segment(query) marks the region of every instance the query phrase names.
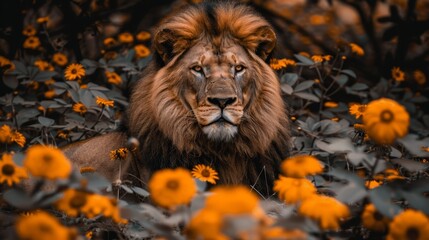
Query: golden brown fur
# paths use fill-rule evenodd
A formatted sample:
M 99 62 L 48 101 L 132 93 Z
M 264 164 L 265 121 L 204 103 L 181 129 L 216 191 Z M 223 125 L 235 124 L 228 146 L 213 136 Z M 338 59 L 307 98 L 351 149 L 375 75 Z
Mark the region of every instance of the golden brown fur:
M 287 156 L 289 145 L 289 124 L 276 75 L 265 62 L 274 47 L 276 39 L 274 32 L 268 23 L 248 7 L 230 3 L 189 6 L 164 20 L 154 34 L 154 59 L 133 90 L 128 111 L 127 135 L 119 133 L 99 137 L 78 145 L 87 149 L 97 149 L 97 167 L 114 169 L 113 163 L 99 163 L 107 160 L 107 152 L 113 149 L 110 145 L 124 145 L 128 137 L 136 137 L 140 142 L 140 146 L 127 173 L 146 181 L 151 172 L 163 168 L 180 166 L 190 168 L 199 163 L 210 165 L 220 173 L 220 183 L 234 184 L 241 183 L 255 186 L 259 190 L 267 191 L 278 172 L 278 163 Z M 90 160 L 84 155 L 80 156 L 78 151 L 73 147 L 65 150 L 80 166 L 91 165 Z M 115 142 L 108 146 L 103 144 L 110 141 Z M 115 173 L 106 175 L 114 177 Z

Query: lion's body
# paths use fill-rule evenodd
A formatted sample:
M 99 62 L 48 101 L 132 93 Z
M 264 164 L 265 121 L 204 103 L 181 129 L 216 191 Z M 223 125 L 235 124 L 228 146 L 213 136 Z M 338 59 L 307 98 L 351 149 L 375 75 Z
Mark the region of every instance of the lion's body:
M 289 124 L 277 77 L 265 61 L 274 46 L 275 35 L 268 23 L 247 7 L 227 3 L 192 6 L 167 18 L 154 34 L 154 59 L 143 74 L 143 78 L 134 86 L 128 111 L 127 133 L 112 133 L 64 148 L 65 152 L 80 166 L 91 166 L 97 168 L 112 180 L 116 177 L 118 164 L 108 160 L 108 151 L 124 146 L 128 137 L 136 137 L 140 143 L 134 159 L 126 172 L 146 182 L 151 173 L 162 168 L 186 167 L 190 169 L 198 163 L 209 165 L 219 172 L 219 183 L 232 184 L 242 183 L 255 186 L 259 190 L 267 190 L 278 173 L 279 162 L 287 156 L 290 143 Z M 93 153 L 76 150 L 76 148 L 87 149 Z

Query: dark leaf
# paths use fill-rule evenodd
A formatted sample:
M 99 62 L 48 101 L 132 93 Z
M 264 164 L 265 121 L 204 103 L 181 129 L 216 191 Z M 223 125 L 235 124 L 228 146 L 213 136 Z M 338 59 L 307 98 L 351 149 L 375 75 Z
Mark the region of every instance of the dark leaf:
M 39 116 L 38 119 L 39 123 L 46 127 L 49 127 L 55 124 L 55 120 L 50 118 L 42 117 L 44 116 Z
M 407 170 L 411 172 L 417 172 L 425 170 L 429 167 L 429 165 L 424 163 L 419 162 L 414 160 L 404 159 L 392 159 L 391 161 L 403 167 Z
M 294 89 L 295 92 L 299 92 L 310 88 L 314 85 L 314 81 L 312 80 L 306 80 L 308 81 L 304 81 L 298 84 Z
M 30 209 L 33 203 L 33 202 L 32 198 L 23 191 L 18 189 L 11 189 L 6 191 L 3 195 L 3 199 L 8 203 L 11 205 L 20 209 Z
M 298 92 L 296 93 L 292 94 L 299 97 L 300 97 L 300 98 L 316 102 L 319 102 L 320 101 L 318 97 L 312 94 L 304 92 Z
M 402 211 L 402 209 L 397 205 L 393 203 L 392 198 L 392 197 L 396 195 L 396 193 L 389 187 L 385 185 L 384 185 L 373 189 L 369 191 L 369 196 L 371 201 L 375 206 L 378 211 L 382 214 L 390 218 L 392 218 L 396 215 Z

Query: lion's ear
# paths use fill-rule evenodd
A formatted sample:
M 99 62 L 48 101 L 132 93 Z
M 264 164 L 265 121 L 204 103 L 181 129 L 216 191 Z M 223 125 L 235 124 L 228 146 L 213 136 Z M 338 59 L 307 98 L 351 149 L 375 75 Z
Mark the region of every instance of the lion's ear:
M 264 26 L 257 29 L 256 29 L 255 33 L 245 39 L 245 40 L 248 44 L 248 48 L 254 51 L 261 59 L 266 60 L 267 58 L 273 50 L 276 44 L 276 35 L 273 29 L 269 26 Z
M 163 29 L 158 32 L 155 35 L 153 44 L 155 49 L 161 57 L 163 59 L 164 63 L 166 63 L 177 54 L 181 52 L 187 48 L 190 42 L 183 38 L 178 36 L 173 30 L 169 29 Z

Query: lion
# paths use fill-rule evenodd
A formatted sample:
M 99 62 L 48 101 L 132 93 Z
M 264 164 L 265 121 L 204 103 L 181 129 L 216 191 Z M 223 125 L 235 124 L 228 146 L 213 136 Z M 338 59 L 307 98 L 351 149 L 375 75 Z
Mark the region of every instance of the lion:
M 213 167 L 219 174 L 219 184 L 247 184 L 265 195 L 270 194 L 272 184 L 278 174 L 280 161 L 288 156 L 290 145 L 290 125 L 285 104 L 282 98 L 278 77 L 267 63 L 276 43 L 276 34 L 268 22 L 250 7 L 234 3 L 206 3 L 198 5 L 189 5 L 163 20 L 154 32 L 153 47 L 154 51 L 152 60 L 140 79 L 133 88 L 127 113 L 126 129 L 89 139 L 64 148 L 64 152 L 78 167 L 91 166 L 114 182 L 116 178 L 128 179 L 144 187 L 152 173 L 160 169 L 182 167 L 190 169 L 197 164 L 204 164 Z M 129 138 L 137 139 L 139 144 L 126 164 L 109 160 L 109 151 L 126 146 Z M 118 164 L 122 164 L 120 173 Z

